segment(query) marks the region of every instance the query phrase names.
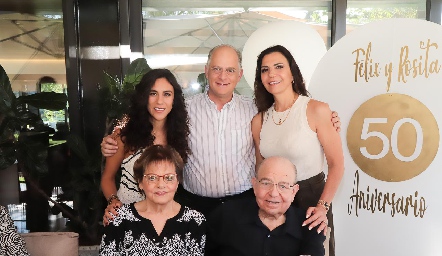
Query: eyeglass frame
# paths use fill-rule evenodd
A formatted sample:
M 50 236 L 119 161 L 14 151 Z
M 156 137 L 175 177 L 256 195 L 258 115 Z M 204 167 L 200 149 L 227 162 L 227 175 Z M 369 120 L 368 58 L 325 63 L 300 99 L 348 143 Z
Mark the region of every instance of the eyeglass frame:
M 283 194 L 290 192 L 290 189 L 293 189 L 297 183 L 295 183 L 292 185 L 289 184 L 291 183 L 281 181 L 277 183 L 272 183 L 274 182 L 266 178 L 262 178 L 262 179 L 256 181 L 262 186 L 264 186 L 266 185 L 261 182 L 266 181 L 270 184 L 274 186 L 270 186 L 267 189 L 266 187 L 262 187 L 262 188 L 268 190 L 266 191 L 270 191 L 276 186 L 277 191 L 278 191 Z M 280 185 L 282 183 L 284 183 L 284 185 L 288 185 L 288 188 L 285 190 L 281 190 Z
M 217 66 L 213 66 L 215 67 L 210 67 L 210 71 L 217 75 L 221 75 L 224 71 L 228 76 L 230 76 L 234 75 L 237 71 L 237 69 L 232 67 L 224 68 Z
M 160 178 L 162 178 L 165 184 L 170 184 L 178 180 L 178 174 L 174 173 L 168 173 L 163 175 L 151 174 L 145 174 L 143 175 L 143 179 L 148 177 L 149 175 L 152 176 L 156 177 L 156 180 L 154 181 L 150 181 L 152 180 L 147 179 L 147 182 L 150 184 L 157 184 L 160 180 Z M 171 181 L 167 181 L 164 177 L 169 175 L 172 175 L 174 178 L 175 179 Z

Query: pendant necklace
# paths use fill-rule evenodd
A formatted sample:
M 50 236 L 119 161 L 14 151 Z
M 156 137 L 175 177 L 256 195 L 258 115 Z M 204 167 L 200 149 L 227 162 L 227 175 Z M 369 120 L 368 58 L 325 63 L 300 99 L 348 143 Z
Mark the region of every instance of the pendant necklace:
M 288 110 L 288 111 L 287 110 L 282 113 L 283 115 L 286 112 L 289 112 L 285 115 L 284 119 L 282 119 L 282 116 L 276 118 L 280 120 L 277 123 L 275 120 L 275 106 L 273 106 L 272 117 L 272 119 L 275 125 L 282 125 L 287 119 L 290 113 L 294 103 L 295 103 L 296 99 L 294 99 L 292 104 Z

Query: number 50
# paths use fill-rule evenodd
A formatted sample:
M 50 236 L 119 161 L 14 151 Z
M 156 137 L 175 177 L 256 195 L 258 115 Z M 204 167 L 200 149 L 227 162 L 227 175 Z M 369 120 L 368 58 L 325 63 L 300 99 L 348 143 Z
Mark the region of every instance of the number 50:
M 423 134 L 422 128 L 420 124 L 416 120 L 409 118 L 402 118 L 395 123 L 392 130 L 391 137 L 391 147 L 393 155 L 398 159 L 405 162 L 410 162 L 416 159 L 420 154 L 422 150 Z M 365 140 L 371 137 L 377 137 L 382 141 L 383 145 L 382 149 L 380 153 L 375 155 L 371 154 L 367 151 L 366 147 L 360 147 L 360 151 L 362 155 L 369 159 L 380 159 L 384 157 L 388 152 L 390 147 L 390 141 L 384 133 L 377 131 L 368 131 L 370 124 L 381 123 L 387 123 L 387 118 L 365 118 L 364 121 L 361 133 L 361 139 Z M 416 131 L 416 136 L 417 136 L 415 148 L 413 154 L 409 156 L 404 156 L 399 152 L 398 147 L 398 134 L 399 128 L 405 123 L 409 123 L 413 125 Z

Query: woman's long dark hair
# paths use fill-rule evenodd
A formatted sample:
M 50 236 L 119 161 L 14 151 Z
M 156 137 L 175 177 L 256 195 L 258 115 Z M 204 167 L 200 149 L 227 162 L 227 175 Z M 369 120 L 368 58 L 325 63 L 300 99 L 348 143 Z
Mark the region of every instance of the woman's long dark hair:
M 290 52 L 284 47 L 280 45 L 276 45 L 266 49 L 262 51 L 258 57 L 257 61 L 254 86 L 255 90 L 255 103 L 257 107 L 259 112 L 263 112 L 267 110 L 271 107 L 274 102 L 274 98 L 272 94 L 267 91 L 262 82 L 261 77 L 261 69 L 263 58 L 267 55 L 271 53 L 278 52 L 282 54 L 287 60 L 289 64 L 290 68 L 294 81 L 292 84 L 293 91 L 300 95 L 309 96 L 309 94 L 306 88 L 304 80 L 299 68 L 294 58 Z
M 157 79 L 164 78 L 173 86 L 174 92 L 174 97 L 172 110 L 167 116 L 165 128 L 166 128 L 167 140 L 168 145 L 172 146 L 180 155 L 185 163 L 190 152 L 188 143 L 189 129 L 189 120 L 187 111 L 185 105 L 184 96 L 182 90 L 175 77 L 168 69 L 153 69 L 144 75 L 139 83 L 136 87 L 131 99 L 131 104 L 128 116 L 129 120 L 121 132 L 121 138 L 125 145 L 126 150 L 135 151 L 153 145 L 154 137 L 152 134 L 153 127 L 151 121 L 151 116 L 147 109 L 150 92 Z

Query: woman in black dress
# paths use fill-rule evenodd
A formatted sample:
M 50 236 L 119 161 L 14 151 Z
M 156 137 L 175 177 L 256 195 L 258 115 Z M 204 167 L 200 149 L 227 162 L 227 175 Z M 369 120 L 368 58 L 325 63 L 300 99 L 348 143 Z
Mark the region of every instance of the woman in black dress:
M 118 214 L 105 229 L 100 248 L 100 255 L 181 255 L 203 256 L 206 237 L 206 219 L 202 214 L 178 203 L 173 200 L 179 183 L 182 179 L 183 161 L 179 154 L 171 146 L 154 145 L 147 148 L 136 162 L 134 166 L 134 174 L 140 188 L 145 193 L 145 199 L 137 203 L 125 204 L 117 210 Z

